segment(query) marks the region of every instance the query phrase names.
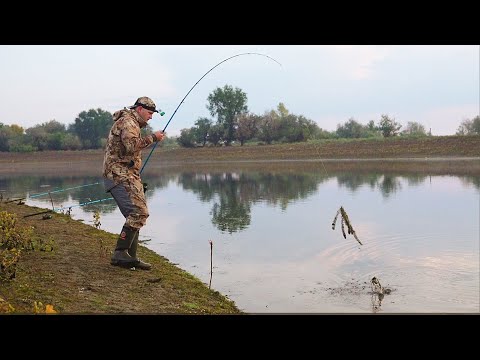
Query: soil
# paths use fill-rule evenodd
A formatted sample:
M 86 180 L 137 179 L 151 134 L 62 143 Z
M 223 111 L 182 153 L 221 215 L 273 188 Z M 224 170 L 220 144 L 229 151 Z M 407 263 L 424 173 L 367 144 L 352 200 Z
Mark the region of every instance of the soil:
M 18 227 L 32 227 L 35 242 L 52 244 L 54 249 L 23 250 L 16 266 L 15 276 L 11 279 L 0 280 L 0 312 L 26 313 L 45 312 L 49 304 L 60 314 L 121 314 L 125 313 L 146 314 L 242 314 L 230 299 L 214 290 L 197 278 L 177 267 L 164 257 L 140 245 L 138 251 L 139 258 L 152 264 L 154 269 L 148 271 L 124 269 L 110 265 L 110 256 L 118 235 L 109 233 L 71 218 L 66 214 L 51 213 L 51 218 L 45 218 L 41 215 L 23 217 L 46 209 L 27 206 L 16 201 L 6 202 L 5 197 L 0 204 L 0 211 L 16 215 Z M 158 148 L 149 165 L 153 169 L 160 167 L 190 166 L 194 167 L 200 164 L 220 168 L 235 162 L 240 166 L 256 163 L 264 168 L 286 161 L 315 161 L 317 166 L 329 171 L 340 170 L 360 165 L 365 169 L 369 170 L 380 158 L 382 167 L 390 166 L 393 171 L 408 169 L 412 171 L 425 171 L 441 173 L 457 172 L 478 176 L 480 172 L 480 136 L 452 136 L 417 139 L 357 140 L 275 145 L 256 145 L 186 149 Z M 52 167 L 57 167 L 59 173 L 82 174 L 99 174 L 102 168 L 103 151 L 74 151 L 23 153 L 0 153 L 0 176 L 6 177 L 32 173 L 52 172 Z M 150 151 L 144 150 L 144 160 Z

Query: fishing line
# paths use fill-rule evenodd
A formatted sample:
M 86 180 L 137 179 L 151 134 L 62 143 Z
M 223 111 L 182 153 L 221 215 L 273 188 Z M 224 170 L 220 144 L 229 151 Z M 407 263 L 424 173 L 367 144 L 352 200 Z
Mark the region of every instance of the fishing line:
M 90 204 L 101 202 L 113 199 L 113 197 L 109 197 L 107 198 L 96 200 L 86 202 L 75 205 L 67 206 L 59 208 L 55 208 L 52 210 L 56 212 L 76 207 L 84 206 Z
M 45 192 L 32 195 L 29 195 L 28 198 L 34 198 L 45 195 L 61 192 L 75 189 L 90 186 L 100 184 L 100 182 L 96 182 L 96 183 L 89 184 L 72 187 L 64 189 L 60 189 L 52 191 Z

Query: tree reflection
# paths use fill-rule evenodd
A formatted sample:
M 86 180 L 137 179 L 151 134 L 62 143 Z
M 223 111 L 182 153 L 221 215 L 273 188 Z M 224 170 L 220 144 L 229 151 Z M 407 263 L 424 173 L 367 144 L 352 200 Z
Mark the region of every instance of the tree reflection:
M 285 210 L 289 204 L 296 200 L 306 198 L 316 191 L 321 180 L 314 173 L 296 174 L 283 174 L 252 172 L 192 173 L 192 172 L 180 174 L 179 181 L 185 190 L 191 191 L 197 195 L 201 201 L 214 201 L 211 212 L 212 222 L 219 230 L 231 233 L 245 229 L 251 224 L 251 205 L 259 202 L 265 202 L 271 205 L 278 206 Z
M 347 188 L 354 192 L 366 184 L 372 189 L 379 189 L 383 197 L 387 198 L 402 188 L 401 184 L 401 180 L 403 177 L 387 174 L 358 174 L 345 173 L 341 174 L 337 174 L 337 181 L 339 185 Z M 420 177 L 416 175 L 406 177 L 410 184 L 415 185 L 419 185 L 425 180 L 426 176 L 423 176 L 423 181 L 420 181 Z
M 239 203 L 235 197 L 228 197 L 222 196 L 219 203 L 215 202 L 210 213 L 212 216 L 212 223 L 217 226 L 218 229 L 222 231 L 227 231 L 231 233 L 247 228 L 251 221 L 250 206 L 248 203 Z
M 427 181 L 431 181 L 431 175 L 427 174 L 387 172 L 375 171 L 330 171 L 327 176 L 326 171 L 304 170 L 297 170 L 288 167 L 280 170 L 252 170 L 238 171 L 200 170 L 184 171 L 177 169 L 166 171 L 151 171 L 141 177 L 148 183 L 147 200 L 153 198 L 157 190 L 165 188 L 172 182 L 183 187 L 184 190 L 193 192 L 203 202 L 213 203 L 210 213 L 212 222 L 218 229 L 231 233 L 245 229 L 251 224 L 251 209 L 254 204 L 261 203 L 279 207 L 283 210 L 296 201 L 305 199 L 314 194 L 322 183 L 336 178 L 338 185 L 356 193 L 363 186 L 379 190 L 386 199 L 402 189 L 402 183 L 411 186 L 418 186 Z M 56 208 L 65 208 L 111 197 L 104 189 L 102 177 L 98 176 L 33 176 L 9 176 L 0 178 L 0 188 L 4 199 L 10 198 L 33 197 L 41 193 L 45 194 L 34 198 L 45 203 L 45 207 L 50 208 L 52 200 Z M 84 211 L 93 213 L 98 210 L 103 213 L 110 213 L 116 210 L 117 204 L 112 200 L 82 206 Z M 462 182 L 480 189 L 480 178 L 475 176 L 459 176 Z M 74 187 L 76 189 L 65 190 Z

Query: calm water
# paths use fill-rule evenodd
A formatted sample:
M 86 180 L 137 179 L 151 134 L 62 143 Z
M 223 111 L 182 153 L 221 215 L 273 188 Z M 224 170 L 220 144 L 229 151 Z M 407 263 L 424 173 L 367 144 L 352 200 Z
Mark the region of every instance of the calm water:
M 208 285 L 211 277 L 211 287 L 228 296 L 243 311 L 258 313 L 480 313 L 479 244 L 480 176 L 434 175 L 411 173 L 335 171 L 285 165 L 275 170 L 230 169 L 214 170 L 173 170 L 145 173 L 144 180 L 150 185 L 147 194 L 150 216 L 140 235 L 146 246 L 164 256 Z M 34 194 L 99 182 L 101 177 L 38 176 L 32 175 L 0 177 L 0 191 L 11 198 L 29 195 L 27 204 L 51 209 L 52 199 L 56 208 L 74 205 L 107 197 L 101 185 L 86 186 L 42 196 Z M 89 205 L 72 207 L 72 217 L 93 225 L 94 210 L 101 210 L 101 229 L 117 234 L 125 221 L 112 200 Z M 332 230 L 332 222 L 341 205 L 345 210 L 362 246 L 348 233 L 343 237 L 340 216 Z M 391 293 L 380 299 L 372 290 L 369 282 L 375 276 Z M 210 239 L 213 243 L 213 273 L 210 274 Z

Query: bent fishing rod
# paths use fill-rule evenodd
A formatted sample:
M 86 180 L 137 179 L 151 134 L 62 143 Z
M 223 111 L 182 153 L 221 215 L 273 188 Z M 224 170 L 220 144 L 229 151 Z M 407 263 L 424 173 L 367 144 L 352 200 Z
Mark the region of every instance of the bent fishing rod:
M 239 56 L 248 55 L 257 55 L 266 57 L 274 61 L 281 66 L 283 65 L 273 58 L 265 54 L 248 52 L 246 53 L 241 53 L 230 57 L 223 60 L 214 66 L 203 75 L 192 87 L 187 93 L 181 101 L 173 113 L 162 131 L 164 133 L 169 124 L 175 115 L 180 106 L 181 106 L 186 98 L 190 93 L 203 78 L 214 69 L 223 63 L 231 59 Z M 148 156 L 141 169 L 140 174 L 142 173 L 145 167 L 148 162 L 150 157 L 157 146 L 158 142 L 155 142 Z
M 236 57 L 247 55 L 256 55 L 265 57 L 270 59 L 274 61 L 282 67 L 282 64 L 273 58 L 267 55 L 259 53 L 251 52 L 245 52 L 247 53 L 242 53 L 231 56 L 221 61 L 211 68 L 193 85 L 180 102 L 176 108 L 168 121 L 162 131 L 164 134 L 168 126 L 180 107 L 191 92 L 197 85 L 201 80 L 217 67 L 223 63 L 227 61 Z M 90 204 L 104 201 L 109 200 L 114 198 L 109 197 L 103 199 L 91 201 L 71 206 L 62 207 L 57 209 L 49 210 L 50 211 L 61 211 L 65 209 L 70 209 L 73 207 L 84 206 Z M 155 142 L 151 150 L 140 171 L 141 175 L 143 171 L 150 158 L 158 143 L 159 142 Z M 84 186 L 95 185 L 100 183 L 93 183 L 95 184 L 82 185 Z

